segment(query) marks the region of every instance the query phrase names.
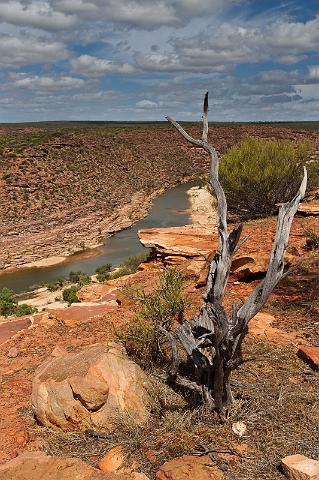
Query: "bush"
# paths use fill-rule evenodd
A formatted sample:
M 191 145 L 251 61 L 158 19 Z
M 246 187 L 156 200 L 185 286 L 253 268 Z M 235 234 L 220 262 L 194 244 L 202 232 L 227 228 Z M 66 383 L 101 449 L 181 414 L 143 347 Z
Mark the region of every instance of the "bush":
M 79 287 L 83 286 L 84 285 L 90 284 L 91 282 L 91 277 L 88 275 L 83 274 L 83 275 L 80 276 L 78 283 Z
M 4 315 L 6 317 L 10 315 L 21 316 L 28 315 L 37 312 L 37 309 L 33 307 L 26 304 L 17 305 L 17 302 L 15 298 L 14 292 L 10 289 L 5 287 L 0 292 L 0 315 Z
M 310 142 L 306 142 L 296 145 L 287 140 L 269 140 L 250 137 L 240 144 L 230 148 L 222 160 L 220 166 L 220 179 L 225 192 L 230 210 L 241 217 L 251 218 L 273 214 L 276 210 L 276 204 L 291 200 L 298 190 L 302 177 L 302 165 L 306 163 L 312 150 Z
M 75 272 L 71 271 L 69 274 L 69 281 L 73 283 L 75 283 L 79 282 L 80 278 L 83 274 L 81 271 Z
M 82 286 L 91 283 L 91 279 L 89 275 L 85 274 L 84 273 L 80 271 L 76 272 L 71 271 L 69 274 L 69 281 L 72 283 L 76 283 L 80 286 Z
M 308 183 L 307 187 L 309 191 L 310 190 L 315 189 L 319 187 L 319 160 L 316 160 L 311 162 L 307 165 L 308 175 Z
M 209 182 L 209 176 L 206 174 L 199 174 L 195 177 L 194 181 L 195 185 L 196 186 L 200 188 L 203 188 L 207 186 Z
M 111 279 L 111 275 L 108 273 L 98 273 L 96 276 L 97 281 L 103 283 L 101 282 L 105 282 L 107 280 Z
M 304 234 L 306 238 L 306 249 L 309 250 L 315 250 L 319 249 L 319 235 L 315 232 L 312 230 L 308 230 L 304 232 Z
M 126 260 L 125 260 L 121 266 L 126 268 L 130 270 L 130 273 L 134 273 L 137 271 L 140 264 L 141 263 L 145 261 L 146 261 L 148 255 L 144 253 L 142 254 L 130 257 Z
M 14 292 L 10 289 L 5 287 L 0 291 L 0 314 L 5 316 L 6 317 L 14 314 L 17 307 L 17 302 L 14 296 Z
M 104 274 L 108 272 L 110 272 L 111 268 L 112 268 L 112 264 L 111 263 L 107 263 L 109 264 L 106 264 L 96 268 L 96 274 Z
M 129 297 L 136 300 L 140 303 L 141 308 L 138 314 L 138 318 L 134 318 L 128 325 L 125 331 L 120 333 L 116 332 L 117 336 L 124 344 L 128 352 L 133 355 L 138 360 L 142 360 L 145 365 L 145 359 L 151 365 L 157 362 L 161 351 L 162 359 L 164 355 L 164 349 L 159 349 L 160 335 L 160 327 L 164 327 L 168 330 L 171 329 L 173 321 L 177 319 L 183 312 L 187 304 L 182 295 L 186 280 L 182 273 L 177 269 L 173 267 L 169 267 L 161 272 L 157 288 L 150 294 L 146 294 L 144 290 L 134 289 L 128 287 L 124 290 Z
M 17 306 L 14 314 L 18 317 L 26 315 L 30 315 L 37 312 L 38 311 L 37 308 L 31 306 L 26 304 L 22 304 Z
M 96 269 L 96 277 L 99 282 L 103 282 L 109 279 L 110 279 L 110 273 L 109 273 L 112 267 L 112 264 L 108 263 L 109 264 L 103 265 L 101 266 Z
M 69 305 L 73 303 L 79 302 L 79 301 L 76 294 L 80 290 L 80 286 L 79 285 L 75 285 L 75 286 L 70 287 L 63 290 L 63 300 L 67 302 L 68 302 Z
M 121 264 L 118 269 L 113 272 L 114 273 L 109 273 L 112 266 L 111 264 L 107 264 L 103 267 L 96 268 L 97 275 L 97 279 L 100 283 L 106 280 L 110 280 L 122 277 L 123 276 L 132 274 L 138 271 L 138 267 L 141 263 L 147 259 L 147 254 L 142 254 L 130 257 Z
M 126 266 L 121 266 L 113 273 L 109 275 L 109 279 L 115 279 L 123 276 L 131 274 L 135 272 L 133 270 Z
M 186 306 L 186 302 L 182 295 L 182 292 L 186 282 L 185 278 L 181 271 L 174 267 L 168 267 L 161 272 L 158 286 L 152 294 L 145 294 L 143 290 L 139 295 L 141 306 L 141 315 L 148 320 L 149 320 L 156 326 L 163 326 L 168 329 L 171 329 L 172 322 L 182 314 Z
M 57 281 L 51 282 L 47 284 L 47 287 L 50 292 L 56 291 L 57 290 L 63 286 L 64 282 L 62 279 L 58 279 Z

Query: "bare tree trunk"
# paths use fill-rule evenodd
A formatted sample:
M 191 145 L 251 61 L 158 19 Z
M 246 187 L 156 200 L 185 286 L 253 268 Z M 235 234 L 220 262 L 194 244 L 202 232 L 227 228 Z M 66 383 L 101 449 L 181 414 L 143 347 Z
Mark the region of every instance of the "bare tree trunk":
M 307 172 L 304 167 L 304 176 L 298 192 L 292 201 L 285 204 L 280 208 L 277 223 L 276 234 L 265 279 L 253 290 L 240 309 L 234 303 L 231 315 L 227 315 L 224 306 L 224 294 L 230 271 L 233 256 L 246 239 L 240 240 L 242 225 L 228 233 L 227 216 L 227 204 L 224 192 L 218 177 L 219 158 L 215 149 L 208 141 L 208 92 L 204 98 L 203 118 L 203 130 L 201 139 L 193 139 L 174 119 L 166 118 L 181 134 L 189 142 L 202 148 L 210 155 L 211 161 L 210 184 L 215 193 L 217 200 L 217 223 L 219 239 L 219 247 L 210 265 L 206 290 L 203 296 L 204 303 L 197 318 L 194 318 L 191 324 L 183 318 L 181 326 L 175 332 L 194 364 L 196 380 L 193 385 L 196 391 L 200 386 L 204 403 L 211 409 L 222 410 L 233 403 L 233 397 L 230 385 L 230 376 L 232 371 L 242 363 L 241 346 L 247 331 L 247 324 L 264 305 L 276 285 L 284 276 L 284 257 L 288 242 L 292 221 L 300 202 L 305 195 L 307 180 Z M 175 345 L 173 349 L 174 370 L 176 379 L 177 366 Z M 174 340 L 171 335 L 170 340 L 171 345 Z M 187 380 L 189 387 L 192 383 Z M 178 383 L 183 383 L 180 378 Z

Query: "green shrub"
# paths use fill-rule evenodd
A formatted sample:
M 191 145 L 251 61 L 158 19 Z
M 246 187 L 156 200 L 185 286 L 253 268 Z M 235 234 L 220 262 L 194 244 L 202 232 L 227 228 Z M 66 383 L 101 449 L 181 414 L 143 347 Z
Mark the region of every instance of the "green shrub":
M 62 287 L 64 283 L 63 279 L 58 279 L 57 281 L 51 282 L 46 285 L 49 291 L 52 292 L 57 290 Z
M 196 176 L 194 180 L 195 186 L 202 188 L 206 187 L 208 184 L 209 180 L 209 176 L 206 174 L 200 174 Z
M 125 260 L 121 266 L 122 267 L 124 267 L 130 270 L 132 272 L 130 273 L 135 273 L 137 271 L 140 264 L 141 263 L 145 261 L 146 261 L 148 255 L 144 253 L 134 256 L 130 257 L 126 260 Z
M 96 274 L 104 274 L 111 271 L 112 265 L 113 264 L 110 263 L 103 265 L 96 268 Z
M 80 271 L 76 272 L 71 271 L 69 274 L 69 281 L 72 283 L 76 283 L 80 285 L 81 286 L 91 283 L 91 279 L 89 275 L 85 274 L 84 273 Z
M 100 283 L 106 280 L 110 280 L 122 277 L 123 276 L 132 274 L 138 271 L 138 267 L 141 263 L 147 259 L 147 254 L 142 254 L 130 257 L 121 264 L 118 269 L 113 272 L 114 273 L 109 273 L 112 266 L 111 264 L 107 264 L 103 267 L 96 268 L 97 275 L 97 279 Z
M 181 271 L 174 267 L 167 267 L 161 272 L 158 287 L 150 294 L 146 294 L 143 290 L 139 295 L 141 306 L 141 315 L 148 320 L 149 320 L 156 326 L 165 326 L 165 328 L 171 329 L 171 325 L 173 320 L 178 318 L 183 312 L 186 306 L 186 301 L 183 297 L 182 294 L 186 281 L 184 276 Z
M 319 160 L 316 160 L 311 162 L 307 165 L 308 177 L 308 183 L 307 187 L 309 191 L 310 190 L 315 189 L 319 187 Z
M 312 149 L 310 143 L 306 142 L 296 145 L 288 140 L 271 140 L 250 137 L 246 139 L 242 143 L 231 148 L 222 159 L 220 166 L 220 179 L 225 192 L 230 211 L 244 218 L 251 218 L 273 214 L 276 210 L 276 204 L 291 200 L 297 191 L 303 174 L 302 167 L 308 160 Z
M 31 314 L 37 312 L 37 308 L 25 304 L 17 305 L 17 301 L 15 297 L 14 293 L 11 289 L 4 287 L 0 292 L 0 314 L 5 316 L 14 315 L 18 317 Z
M 90 284 L 91 282 L 91 277 L 88 275 L 82 274 L 84 275 L 81 275 L 79 279 L 78 284 L 80 287 L 84 285 Z
M 161 272 L 158 284 L 152 293 L 146 295 L 145 290 L 128 288 L 124 289 L 127 295 L 140 303 L 140 310 L 137 318 L 134 318 L 127 326 L 125 331 L 120 333 L 115 332 L 120 340 L 124 343 L 125 347 L 129 353 L 135 357 L 137 361 L 141 360 L 152 365 L 159 361 L 159 353 L 161 358 L 165 357 L 165 349 L 160 347 L 160 337 L 161 339 L 160 327 L 164 327 L 169 331 L 172 326 L 172 322 L 182 314 L 187 304 L 186 300 L 183 297 L 183 290 L 186 280 L 182 273 L 177 269 L 173 267 L 169 267 Z
M 63 290 L 63 299 L 66 303 L 67 301 L 69 305 L 73 303 L 79 302 L 79 301 L 76 294 L 80 290 L 80 286 L 78 285 L 74 285 L 74 286 L 67 288 Z
M 109 279 L 114 279 L 127 275 L 134 273 L 134 271 L 130 268 L 126 266 L 121 266 L 115 271 L 111 274 L 110 273 Z
M 124 345 L 127 352 L 131 356 L 137 361 L 143 361 L 143 367 L 151 367 L 156 362 L 158 355 L 158 334 L 154 327 L 151 323 L 146 323 L 144 319 L 137 317 L 128 323 L 124 331 L 123 330 L 119 331 L 116 328 L 114 331 L 115 335 Z
M 18 317 L 26 315 L 30 315 L 37 312 L 38 311 L 37 308 L 31 306 L 26 304 L 21 304 L 16 307 L 14 315 Z
M 112 264 L 108 263 L 108 264 L 100 266 L 101 267 L 96 268 L 96 277 L 99 282 L 103 282 L 111 278 L 110 273 L 109 273 L 112 267 Z
M 12 315 L 14 314 L 17 307 L 17 302 L 14 296 L 14 292 L 10 289 L 5 287 L 0 291 L 0 314 L 6 316 Z
M 304 232 L 304 234 L 306 238 L 306 249 L 309 250 L 315 250 L 319 249 L 319 234 L 318 234 L 312 230 L 308 230 Z
M 110 279 L 111 279 L 111 275 L 108 273 L 98 273 L 96 276 L 97 281 L 102 283 Z
M 80 278 L 83 274 L 81 271 L 75 272 L 71 271 L 69 274 L 69 281 L 73 283 L 75 283 L 79 282 Z

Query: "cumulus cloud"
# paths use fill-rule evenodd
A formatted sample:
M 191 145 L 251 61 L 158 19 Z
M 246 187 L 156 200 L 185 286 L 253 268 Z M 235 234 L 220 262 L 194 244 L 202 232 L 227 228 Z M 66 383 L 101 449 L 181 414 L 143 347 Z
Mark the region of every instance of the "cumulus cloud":
M 192 17 L 212 15 L 230 5 L 242 2 L 244 0 L 203 0 L 199 2 L 196 0 L 157 0 L 155 3 L 148 0 L 92 0 L 85 2 L 82 0 L 52 0 L 54 7 L 60 11 L 69 14 L 75 14 L 83 18 L 97 19 L 111 22 L 133 28 L 139 28 L 147 30 L 152 30 L 161 26 L 180 26 L 186 24 Z
M 52 63 L 61 60 L 68 58 L 68 53 L 63 43 L 58 41 L 51 41 L 42 39 L 35 37 L 15 37 L 8 35 L 0 35 L 0 66 L 5 67 L 18 67 L 23 65 L 42 64 Z
M 44 91 L 52 91 L 67 90 L 81 87 L 86 83 L 83 79 L 66 76 L 42 76 L 34 75 L 28 76 L 25 74 L 12 75 L 12 77 L 17 79 L 13 83 L 17 87 L 24 88 L 29 90 Z
M 303 59 L 304 53 L 315 49 L 319 42 L 319 15 L 307 22 L 291 22 L 282 19 L 271 23 L 259 24 L 252 22 L 230 22 L 208 28 L 190 37 L 176 37 L 171 40 L 171 51 L 142 54 L 136 54 L 136 60 L 139 66 L 147 70 L 172 72 L 173 71 L 189 71 L 198 72 L 227 71 L 231 66 L 243 63 L 250 63 L 265 62 L 270 60 L 285 64 L 293 64 Z
M 71 63 L 72 71 L 76 73 L 92 77 L 96 77 L 104 75 L 108 73 L 117 74 L 121 74 L 126 75 L 131 74 L 135 72 L 135 68 L 131 65 L 127 63 L 115 62 L 117 61 L 103 59 L 88 55 L 82 55 L 77 58 L 72 60 Z
M 140 101 L 139 101 L 136 103 L 136 107 L 143 109 L 152 109 L 157 108 L 158 104 L 155 102 L 148 100 L 144 99 Z
M 200 2 L 193 0 L 158 0 L 154 3 L 147 0 L 35 0 L 28 1 L 23 0 L 1 0 L 0 5 L 0 20 L 15 25 L 22 25 L 50 31 L 55 31 L 63 29 L 70 29 L 80 22 L 93 21 L 101 21 L 124 25 L 129 28 L 140 28 L 146 30 L 152 30 L 159 27 L 168 25 L 181 26 L 188 22 L 193 17 L 213 14 L 232 4 L 238 3 L 243 0 L 204 0 Z
M 258 74 L 255 78 L 258 83 L 265 84 L 287 84 L 291 83 L 292 84 L 300 82 L 302 77 L 299 71 L 297 70 L 290 71 L 286 71 L 281 69 L 271 70 L 264 71 Z
M 309 70 L 308 79 L 313 82 L 319 82 L 319 65 L 312 65 L 314 66 L 309 66 Z
M 29 4 L 24 4 L 19 1 L 12 0 L 0 3 L 0 20 L 13 25 L 31 27 L 51 31 L 55 31 L 72 28 L 78 23 L 77 17 L 72 15 L 68 15 L 62 12 L 55 11 L 49 3 L 45 1 L 35 1 Z

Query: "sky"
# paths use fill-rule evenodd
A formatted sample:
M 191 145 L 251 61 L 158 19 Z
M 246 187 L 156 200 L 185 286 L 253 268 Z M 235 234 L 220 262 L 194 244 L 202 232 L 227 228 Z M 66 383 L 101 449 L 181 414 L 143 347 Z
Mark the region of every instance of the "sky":
M 153 120 L 162 121 L 167 114 L 179 120 L 200 121 L 203 95 L 208 90 L 210 95 L 210 119 L 216 121 L 256 121 L 319 120 L 319 0 L 107 0 L 0 0 L 0 122 L 11 122 L 57 120 Z

